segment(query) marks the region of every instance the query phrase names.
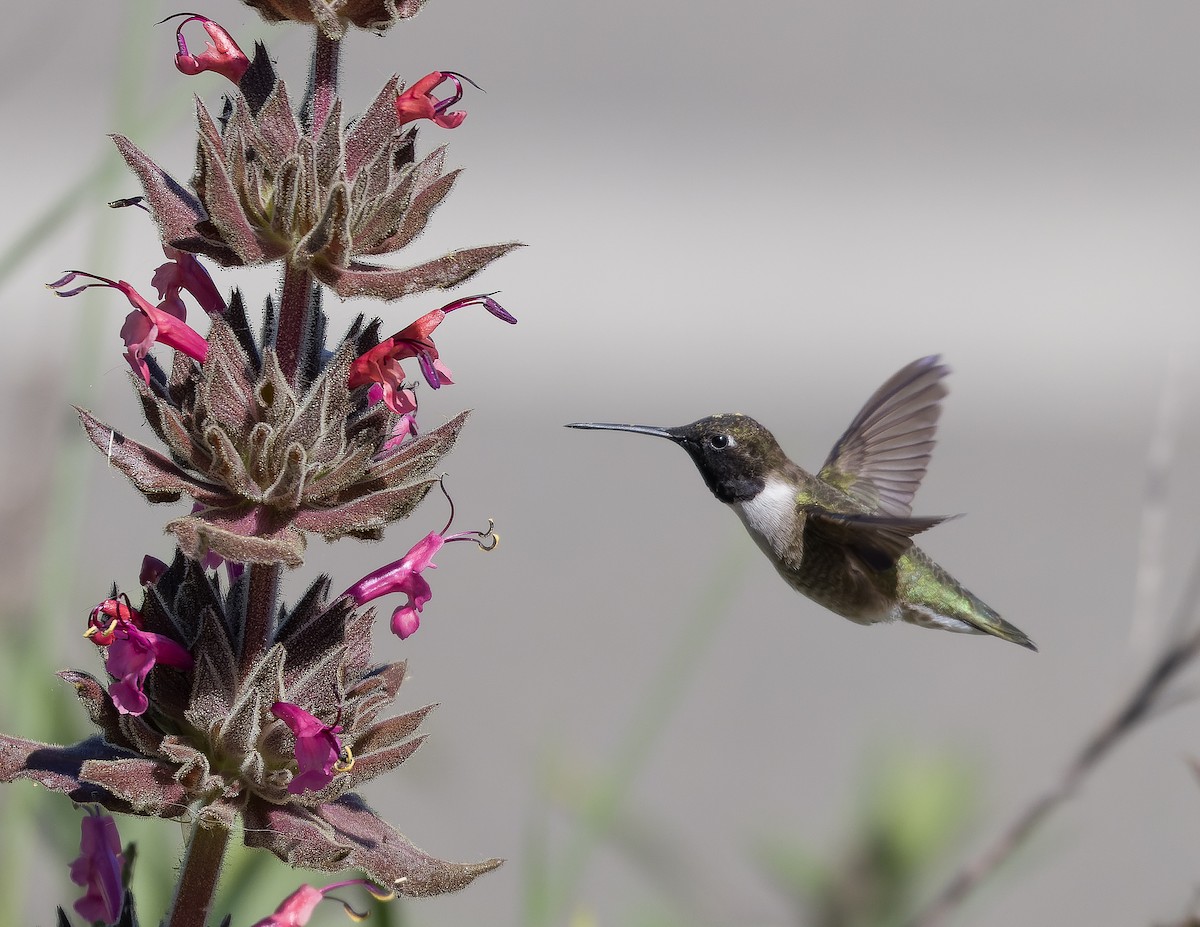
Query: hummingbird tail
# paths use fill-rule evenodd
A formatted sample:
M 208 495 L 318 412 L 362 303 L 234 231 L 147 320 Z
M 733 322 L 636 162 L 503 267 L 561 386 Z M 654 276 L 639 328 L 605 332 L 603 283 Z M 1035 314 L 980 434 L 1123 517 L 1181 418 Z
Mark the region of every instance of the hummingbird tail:
M 1034 651 L 1038 651 L 1036 644 L 1023 632 L 1017 627 L 1001 618 L 987 606 L 983 606 L 980 612 L 987 611 L 986 619 L 978 622 L 976 626 L 984 632 Z
M 901 605 L 903 618 L 911 623 L 965 633 L 987 634 L 1019 645 L 1036 652 L 1038 648 L 1030 638 L 1017 627 L 1003 619 L 997 612 L 960 584 L 921 551 L 907 553 L 900 563 L 903 597 Z
M 997 612 L 972 593 L 960 587 L 961 592 L 969 603 L 969 607 L 958 612 L 957 616 L 971 626 L 973 630 L 991 635 L 1037 652 L 1037 646 L 1026 634 L 1014 625 L 1001 618 Z

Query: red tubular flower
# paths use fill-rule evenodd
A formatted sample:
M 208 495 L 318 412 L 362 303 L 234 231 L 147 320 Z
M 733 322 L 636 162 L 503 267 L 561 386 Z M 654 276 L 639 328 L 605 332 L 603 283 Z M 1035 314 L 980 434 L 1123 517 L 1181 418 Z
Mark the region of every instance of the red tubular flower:
M 432 598 L 431 587 L 421 574 L 425 570 L 437 567 L 431 560 L 446 543 L 470 540 L 486 551 L 493 550 L 498 543 L 498 536 L 493 532 L 494 525 L 490 522 L 486 532 L 470 531 L 446 536 L 453 518 L 453 507 L 451 503 L 451 517 L 440 533 L 431 533 L 417 543 L 400 559 L 371 572 L 342 593 L 360 606 L 388 594 L 397 593 L 407 596 L 408 601 L 394 610 L 391 621 L 391 630 L 403 640 L 412 635 L 419 628 L 422 609 Z
M 121 917 L 124 891 L 122 877 L 124 862 L 119 836 L 114 819 L 91 806 L 81 823 L 80 856 L 70 865 L 70 876 L 73 882 L 86 888 L 85 896 L 74 903 L 74 909 L 89 922 L 100 922 L 107 925 L 115 924 Z
M 464 111 L 446 112 L 462 99 L 462 80 L 470 80 L 455 72 L 445 71 L 434 71 L 422 78 L 410 88 L 397 94 L 394 105 L 399 126 L 424 118 L 430 119 L 443 128 L 452 129 L 460 125 L 468 114 Z M 439 100 L 433 96 L 433 91 L 445 81 L 450 81 L 455 87 L 454 95 L 443 100 Z
M 294 704 L 283 702 L 275 702 L 270 709 L 273 715 L 285 723 L 295 736 L 295 753 L 299 773 L 288 783 L 288 793 L 299 794 L 306 790 L 319 791 L 329 784 L 336 774 L 350 770 L 355 763 L 351 750 L 343 745 L 337 735 L 342 732 L 341 724 L 325 725 L 318 719 Z
M 305 927 L 317 905 L 332 890 L 351 885 L 364 885 L 373 897 L 379 900 L 390 900 L 394 894 L 367 880 L 356 879 L 333 884 L 319 890 L 305 883 L 281 903 L 273 914 L 255 923 L 252 927 Z M 343 902 L 345 908 L 351 919 L 358 921 L 365 919 L 365 915 L 355 911 Z
M 437 389 L 444 383 L 453 383 L 449 370 L 440 363 L 438 351 L 432 339 L 432 334 L 450 312 L 471 305 L 482 305 L 493 315 L 513 325 L 517 320 L 487 293 L 459 299 L 426 314 L 354 360 L 351 365 L 348 385 L 352 389 L 375 383 L 381 390 L 382 399 L 389 408 L 401 416 L 414 411 L 416 407 L 412 392 L 404 388 L 405 373 L 399 361 L 416 357 L 424 376 L 432 388 Z
M 438 533 L 430 533 L 410 549 L 404 557 L 369 574 L 345 592 L 360 606 L 384 595 L 399 593 L 408 597 L 408 602 L 394 610 L 391 622 L 392 632 L 404 640 L 419 628 L 421 611 L 432 597 L 431 587 L 420 574 L 426 569 L 437 568 L 432 559 L 448 540 Z
M 223 314 L 228 307 L 208 272 L 195 256 L 164 244 L 163 251 L 170 260 L 156 268 L 151 282 L 158 292 L 160 308 L 169 303 L 172 308 L 165 310 L 183 320 L 185 310 L 179 293 L 181 289 L 189 292 L 197 301 L 202 309 L 209 315 Z
M 197 14 L 175 14 L 187 17 L 179 25 L 176 32 L 178 49 L 175 59 L 176 68 L 184 74 L 191 76 L 207 71 L 215 71 L 237 85 L 250 65 L 249 60 L 226 30 L 214 21 Z M 191 55 L 181 31 L 191 21 L 199 21 L 212 40 L 205 44 L 207 49 L 199 55 Z
M 204 338 L 186 324 L 182 315 L 183 310 L 181 300 L 175 308 L 166 300 L 162 306 L 155 306 L 139 294 L 130 284 L 79 271 L 72 271 L 47 286 L 60 297 L 71 297 L 89 288 L 102 286 L 119 289 L 135 308 L 127 317 L 120 333 L 126 344 L 126 356 L 132 368 L 148 385 L 150 381 L 149 370 L 144 358 L 150 349 L 158 340 L 202 363 L 207 355 L 208 345 Z M 85 284 L 69 290 L 62 290 L 78 276 L 87 277 L 100 282 Z

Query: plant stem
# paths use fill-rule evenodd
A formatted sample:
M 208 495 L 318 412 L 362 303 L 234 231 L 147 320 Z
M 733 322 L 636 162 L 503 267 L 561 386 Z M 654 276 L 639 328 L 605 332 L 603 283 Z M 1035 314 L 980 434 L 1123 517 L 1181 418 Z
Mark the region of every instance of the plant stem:
M 201 819 L 193 824 L 172 904 L 165 922 L 166 927 L 204 927 L 208 922 L 222 865 L 230 836 L 230 828 Z
M 277 593 L 282 566 L 275 564 L 250 564 L 248 568 L 250 575 L 240 657 L 240 672 L 243 677 L 247 676 L 264 652 L 273 635 Z
M 312 322 L 313 279 L 306 269 L 285 263 L 281 287 L 276 348 L 282 370 L 294 387 L 298 385 Z M 341 40 L 329 39 L 318 27 L 310 67 L 310 81 L 302 110 L 305 117 L 306 129 L 310 135 L 316 135 L 329 117 L 337 97 Z
M 284 268 L 281 288 L 276 349 L 282 371 L 292 385 L 296 386 L 302 365 L 301 361 L 309 332 L 312 303 L 312 282 L 309 272 L 303 267 L 295 267 L 287 263 Z
M 321 30 L 316 29 L 317 36 L 313 54 L 308 95 L 307 108 L 311 115 L 309 130 L 315 134 L 327 119 L 337 95 L 341 41 L 327 38 Z

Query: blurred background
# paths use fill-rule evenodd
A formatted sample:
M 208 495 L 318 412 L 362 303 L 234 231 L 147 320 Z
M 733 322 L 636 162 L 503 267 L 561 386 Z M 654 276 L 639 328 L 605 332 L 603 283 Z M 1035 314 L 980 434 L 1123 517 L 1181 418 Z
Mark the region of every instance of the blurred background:
M 422 128 L 420 151 L 442 142 L 466 173 L 421 240 L 392 263 L 412 263 L 449 249 L 516 238 L 530 244 L 459 291 L 495 290 L 521 323 L 512 329 L 481 313 L 453 317 L 437 341 L 457 384 L 421 399 L 426 424 L 475 408 L 447 478 L 462 530 L 495 518 L 504 542 L 491 556 L 458 544 L 441 554 L 421 632 L 402 644 L 379 629 L 379 652 L 410 660 L 401 706 L 439 702 L 417 756 L 365 793 L 417 845 L 451 859 L 509 858 L 508 864 L 458 895 L 393 905 L 388 916 L 415 925 L 888 923 L 820 918 L 823 904 L 882 836 L 898 845 L 896 913 L 923 899 L 1050 782 L 1151 660 L 1198 549 L 1200 348 L 1200 96 L 1195 49 L 1200 10 L 1194 3 L 773 3 L 439 0 L 385 36 L 351 35 L 342 61 L 346 112 L 361 111 L 392 72 L 412 82 L 433 69 L 462 71 L 488 91 L 467 93 L 468 121 L 451 133 Z M 61 302 L 41 287 L 71 267 L 128 280 L 145 292 L 162 256 L 145 216 L 103 203 L 140 192 L 104 134 L 123 132 L 182 180 L 193 167 L 191 93 L 218 107 L 223 79 L 177 75 L 169 5 L 127 2 L 24 6 L 0 37 L 3 204 L 0 287 L 8 333 L 0 347 L 0 625 L 7 640 L 0 714 L 6 732 L 43 739 L 80 737 L 84 715 L 52 670 L 101 665 L 79 632 L 113 581 L 134 590 L 143 552 L 170 557 L 161 526 L 184 506 L 149 506 L 83 442 L 69 405 L 84 405 L 118 428 L 140 429 L 118 332 L 127 307 L 114 293 Z M 746 411 L 767 424 L 798 463 L 815 469 L 868 394 L 906 361 L 941 352 L 954 369 L 933 462 L 915 506 L 918 514 L 969 513 L 922 538 L 922 546 L 1041 646 L 1037 655 L 992 639 L 846 623 L 787 589 L 677 449 L 635 436 L 565 431 L 562 422 L 592 420 L 679 424 L 716 411 Z M 964 911 L 960 922 L 989 927 L 1020 923 L 1152 924 L 1180 919 L 1200 885 L 1200 788 L 1186 759 L 1200 754 L 1200 706 L 1190 701 L 1125 742 L 1078 796 Z M 61 799 L 23 783 L 1 791 L 4 920 L 49 923 L 53 905 L 76 897 L 65 870 L 78 838 Z M 436 494 L 378 545 L 314 543 L 287 590 L 292 599 L 322 570 L 342 588 L 444 524 L 447 508 Z M 305 30 L 265 24 L 235 0 L 212 0 L 198 11 L 224 24 L 246 50 L 263 37 L 291 88 L 306 75 Z M 143 924 L 158 920 L 180 832 L 174 823 L 119 821 L 144 854 Z M 299 878 L 269 857 L 255 864 L 235 924 L 265 916 Z M 360 312 L 382 315 L 390 332 L 443 301 L 435 294 L 392 305 L 328 300 L 334 334 Z M 212 271 L 257 307 L 275 283 L 272 273 Z M 331 906 L 313 924 L 345 923 Z

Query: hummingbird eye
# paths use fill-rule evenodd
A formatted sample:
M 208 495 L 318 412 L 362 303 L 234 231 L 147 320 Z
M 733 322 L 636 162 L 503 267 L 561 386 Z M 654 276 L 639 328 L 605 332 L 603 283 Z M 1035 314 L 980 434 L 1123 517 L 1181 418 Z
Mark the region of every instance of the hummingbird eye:
M 715 434 L 710 437 L 709 442 L 711 447 L 718 450 L 727 448 L 735 443 L 729 435 L 723 434 Z

